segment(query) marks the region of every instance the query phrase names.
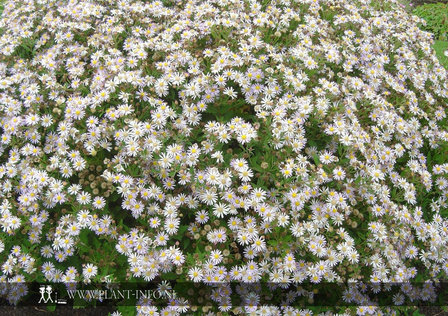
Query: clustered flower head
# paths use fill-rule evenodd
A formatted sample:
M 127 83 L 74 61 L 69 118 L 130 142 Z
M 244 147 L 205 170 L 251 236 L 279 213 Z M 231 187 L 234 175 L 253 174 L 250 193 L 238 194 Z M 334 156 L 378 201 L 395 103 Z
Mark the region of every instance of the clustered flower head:
M 397 306 L 407 299 L 433 300 L 436 291 L 429 285 L 423 290 L 410 286 L 413 281 L 446 278 L 448 271 L 448 223 L 446 216 L 448 189 L 447 128 L 446 107 L 448 96 L 447 72 L 439 63 L 431 47 L 433 38 L 416 27 L 420 19 L 405 12 L 395 0 L 277 0 L 265 2 L 252 0 L 160 1 L 6 0 L 0 24 L 0 221 L 1 281 L 10 283 L 39 280 L 61 283 L 140 280 L 154 282 L 175 271 L 179 280 L 210 284 L 229 281 L 289 283 L 361 282 L 410 284 L 392 299 Z M 241 295 L 247 306 L 236 308 L 234 313 L 257 312 L 264 314 L 308 315 L 311 310 L 290 307 L 260 306 L 260 298 L 243 287 L 238 294 L 222 286 L 212 298 L 223 312 L 232 309 L 232 295 Z M 344 293 L 344 301 L 358 305 L 358 315 L 381 312 L 358 287 Z M 183 313 L 188 302 L 178 299 L 160 312 L 169 315 Z M 1 292 L 13 303 L 27 293 L 25 288 Z M 136 309 L 142 315 L 157 315 L 157 307 L 140 302 Z M 288 302 L 307 293 L 296 290 L 284 300 Z

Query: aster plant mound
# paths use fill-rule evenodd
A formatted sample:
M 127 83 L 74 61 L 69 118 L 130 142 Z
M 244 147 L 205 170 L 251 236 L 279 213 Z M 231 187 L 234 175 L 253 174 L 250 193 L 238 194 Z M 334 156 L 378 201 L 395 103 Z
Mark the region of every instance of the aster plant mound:
M 235 304 L 227 281 L 279 286 L 309 283 L 367 282 L 376 294 L 396 283 L 402 288 L 392 298 L 396 306 L 417 299 L 433 301 L 438 293 L 432 282 L 420 288 L 413 283 L 444 279 L 448 271 L 448 228 L 446 201 L 448 195 L 447 122 L 445 109 L 448 98 L 447 72 L 434 56 L 432 35 L 418 29 L 419 18 L 407 14 L 396 1 L 318 0 L 241 1 L 237 0 L 185 1 L 89 1 L 7 0 L 1 20 L 0 61 L 0 172 L 1 280 L 9 284 L 31 281 L 62 283 L 127 282 L 173 280 L 205 284 L 224 282 L 209 299 L 225 312 Z M 234 313 L 263 309 L 269 313 L 292 312 L 299 307 L 258 307 L 261 297 L 240 286 L 238 295 L 243 301 Z M 372 297 L 356 286 L 344 292 L 344 302 L 356 305 L 373 305 Z M 182 313 L 193 303 L 178 296 L 161 312 Z M 308 301 L 314 292 L 296 289 L 278 302 Z M 25 287 L 11 287 L 2 293 L 13 304 L 28 294 Z M 140 315 L 158 309 L 147 302 L 135 301 Z M 359 313 L 373 312 L 381 307 L 352 307 Z

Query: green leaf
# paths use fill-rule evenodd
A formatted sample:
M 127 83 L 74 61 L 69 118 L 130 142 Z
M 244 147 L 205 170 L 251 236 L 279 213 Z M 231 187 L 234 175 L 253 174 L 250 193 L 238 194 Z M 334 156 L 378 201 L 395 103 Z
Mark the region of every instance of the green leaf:
M 168 273 L 163 274 L 163 279 L 170 280 L 175 280 L 179 278 L 179 277 L 176 273 L 172 272 L 168 272 Z
M 175 235 L 174 236 L 175 239 L 182 240 L 186 231 L 188 230 L 188 226 L 186 225 L 181 225 L 178 230 L 177 234 Z
M 188 249 L 188 245 L 189 246 L 191 242 L 189 238 L 185 238 L 187 239 L 183 240 L 182 246 L 184 249 Z
M 321 163 L 317 154 L 313 154 L 313 158 L 316 165 L 319 165 Z
M 82 242 L 86 244 L 88 244 L 88 237 L 89 231 L 87 230 L 82 230 L 79 236 L 80 236 L 81 243 Z
M 425 314 L 420 313 L 419 310 L 415 310 L 412 314 L 412 316 L 424 316 Z
M 46 307 L 48 311 L 54 312 L 56 308 L 56 305 L 47 305 Z
M 129 316 L 133 316 L 136 315 L 136 307 L 134 306 L 117 306 L 117 310 L 123 315 Z

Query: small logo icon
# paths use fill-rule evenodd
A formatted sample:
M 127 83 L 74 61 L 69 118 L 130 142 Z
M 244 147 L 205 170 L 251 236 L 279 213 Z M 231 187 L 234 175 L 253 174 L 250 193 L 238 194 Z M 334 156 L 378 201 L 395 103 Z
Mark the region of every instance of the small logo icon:
M 53 300 L 51 295 L 52 293 L 52 287 L 49 285 L 45 286 L 41 286 L 39 289 L 40 295 L 41 295 L 40 299 L 38 303 L 49 303 L 47 302 L 53 303 Z

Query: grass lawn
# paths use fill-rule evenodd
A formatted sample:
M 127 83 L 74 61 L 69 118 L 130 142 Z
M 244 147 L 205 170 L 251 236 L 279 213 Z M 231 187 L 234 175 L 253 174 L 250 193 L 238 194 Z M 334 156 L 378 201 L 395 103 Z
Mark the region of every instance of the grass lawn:
M 436 52 L 436 54 L 440 62 L 444 67 L 448 69 L 448 57 L 444 55 L 444 53 L 448 48 L 448 41 L 444 41 L 436 40 L 434 46 L 433 46 Z

